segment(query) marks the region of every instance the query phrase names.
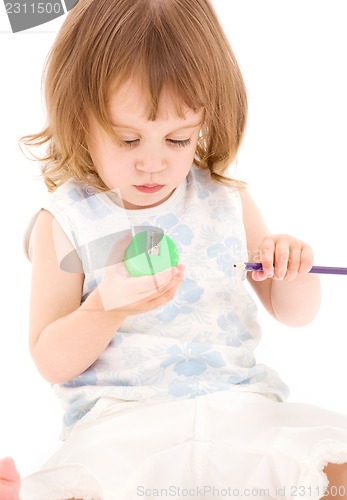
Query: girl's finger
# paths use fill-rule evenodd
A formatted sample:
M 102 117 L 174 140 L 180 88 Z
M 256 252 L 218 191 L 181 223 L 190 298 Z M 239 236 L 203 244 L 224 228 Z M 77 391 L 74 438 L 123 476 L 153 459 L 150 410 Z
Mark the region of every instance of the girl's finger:
M 165 304 L 173 299 L 179 287 L 181 286 L 182 282 L 182 278 L 177 280 L 174 285 L 169 288 L 165 289 L 160 295 L 153 298 L 153 299 L 149 300 L 148 305 L 150 309 L 151 309 L 165 305 Z
M 143 293 L 147 293 L 154 290 L 159 291 L 164 287 L 170 283 L 177 274 L 181 272 L 175 266 L 174 268 L 170 268 L 160 272 L 153 275 L 139 277 L 133 278 L 128 278 L 134 281 L 134 286 L 139 294 Z
M 298 272 L 301 273 L 308 273 L 312 267 L 314 259 L 313 255 L 313 251 L 311 247 L 305 244 L 304 248 L 302 249 L 301 256 L 300 264 Z
M 275 249 L 274 258 L 274 278 L 280 280 L 284 278 L 287 272 L 290 251 L 288 243 L 282 242 L 279 240 L 276 245 Z
M 284 278 L 285 280 L 289 281 L 293 280 L 296 276 L 298 272 L 300 266 L 301 254 L 301 245 L 297 246 L 292 247 L 290 251 L 288 262 L 287 271 Z
M 164 305 L 171 300 L 172 300 L 175 295 L 177 290 L 182 283 L 183 279 L 183 274 L 181 274 L 180 277 L 176 276 L 170 283 L 163 287 L 161 291 L 148 296 L 138 301 L 121 308 L 121 309 L 126 311 L 129 314 L 137 314 L 145 312 Z
M 257 280 L 264 279 L 268 277 L 273 277 L 274 268 L 273 267 L 274 259 L 275 241 L 271 238 L 265 238 L 260 246 L 259 251 L 260 260 L 262 264 L 264 277 L 259 276 L 261 275 L 256 275 Z
M 262 271 L 253 271 L 252 274 L 252 279 L 255 281 L 263 281 L 267 279 L 268 277 L 266 273 Z

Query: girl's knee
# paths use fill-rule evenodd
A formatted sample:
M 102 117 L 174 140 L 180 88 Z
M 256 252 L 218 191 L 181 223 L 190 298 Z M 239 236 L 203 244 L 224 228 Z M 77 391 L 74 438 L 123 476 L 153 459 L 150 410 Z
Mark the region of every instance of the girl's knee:
M 347 463 L 337 464 L 332 463 L 328 463 L 326 467 L 322 470 L 326 473 L 329 483 L 327 493 L 330 494 L 325 496 L 325 500 L 334 499 L 347 499 Z
M 327 465 L 324 469 L 324 471 L 327 475 L 327 476 L 330 481 L 330 478 L 335 479 L 341 479 L 341 480 L 345 479 L 347 484 L 347 462 L 341 464 L 329 463 Z

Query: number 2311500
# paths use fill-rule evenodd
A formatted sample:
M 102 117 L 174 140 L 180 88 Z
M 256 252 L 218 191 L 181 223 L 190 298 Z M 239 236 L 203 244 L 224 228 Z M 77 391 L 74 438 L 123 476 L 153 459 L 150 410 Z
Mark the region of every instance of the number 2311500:
M 5 4 L 6 14 L 53 14 L 51 13 L 58 14 L 63 14 L 64 10 L 61 3 L 56 2 L 56 3 L 47 2 L 31 3 L 17 3 L 19 2 L 13 3 L 9 2 Z

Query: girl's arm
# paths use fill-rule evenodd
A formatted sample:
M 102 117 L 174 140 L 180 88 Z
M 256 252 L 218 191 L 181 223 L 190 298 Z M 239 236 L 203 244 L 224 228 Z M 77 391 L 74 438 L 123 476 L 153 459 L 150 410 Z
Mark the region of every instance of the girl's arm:
M 262 263 L 264 272 L 256 271 L 248 274 L 248 279 L 263 305 L 271 315 L 281 322 L 290 326 L 303 326 L 311 321 L 319 310 L 321 299 L 319 276 L 312 274 L 307 274 L 313 264 L 313 253 L 311 249 L 306 243 L 286 234 L 271 235 L 255 203 L 246 189 L 241 189 L 240 193 L 243 207 L 243 218 L 246 231 L 248 251 L 248 260 Z
M 55 218 L 48 212 L 42 209 L 37 219 L 33 235 L 32 264 L 32 280 L 30 310 L 29 344 L 32 356 L 41 374 L 52 383 L 62 383 L 82 373 L 98 358 L 105 349 L 121 324 L 128 315 L 140 313 L 162 305 L 171 300 L 181 283 L 183 276 L 179 265 L 176 274 L 170 269 L 156 275 L 157 279 L 154 287 L 152 277 L 130 278 L 124 270 L 124 276 L 119 276 L 120 264 L 107 268 L 105 276 L 99 288 L 93 291 L 81 306 L 81 300 L 84 277 L 83 273 L 64 272 L 60 267 L 56 253 L 56 233 L 53 237 L 52 225 Z

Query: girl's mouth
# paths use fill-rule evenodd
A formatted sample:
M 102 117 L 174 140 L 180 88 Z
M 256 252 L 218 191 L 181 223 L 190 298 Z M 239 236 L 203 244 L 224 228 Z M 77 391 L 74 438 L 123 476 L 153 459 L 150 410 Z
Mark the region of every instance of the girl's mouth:
M 135 185 L 135 188 L 141 192 L 151 194 L 151 193 L 155 193 L 162 189 L 163 187 L 163 185 L 154 184 L 154 185 L 147 184 L 145 185 Z

